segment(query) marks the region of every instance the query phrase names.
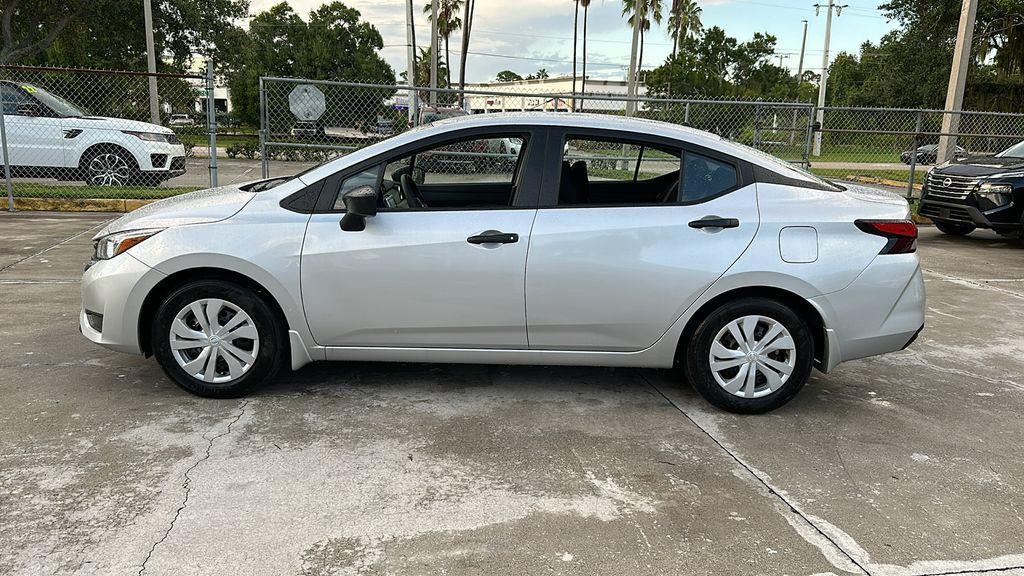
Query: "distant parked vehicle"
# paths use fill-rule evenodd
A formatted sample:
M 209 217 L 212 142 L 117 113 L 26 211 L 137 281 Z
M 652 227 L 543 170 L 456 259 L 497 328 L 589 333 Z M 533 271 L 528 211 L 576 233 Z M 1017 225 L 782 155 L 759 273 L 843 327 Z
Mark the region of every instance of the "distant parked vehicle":
M 171 114 L 168 125 L 173 126 L 193 126 L 195 123 L 194 119 L 188 114 Z
M 314 122 L 304 121 L 298 121 L 290 130 L 290 135 L 297 137 L 310 138 L 324 135 L 324 130 Z
M 966 235 L 978 228 L 988 228 L 1007 236 L 1018 235 L 1024 245 L 1024 140 L 993 156 L 968 158 L 935 168 L 926 175 L 918 214 L 930 218 L 941 232 L 952 235 Z
M 37 85 L 0 80 L 0 103 L 3 107 L 10 165 L 14 176 L 56 178 L 62 180 L 80 180 L 94 186 L 120 186 L 139 183 L 155 184 L 185 173 L 185 149 L 176 135 L 169 128 L 149 123 L 119 118 L 90 116 L 83 109 Z
M 922 146 L 914 150 L 908 150 L 901 153 L 901 161 L 905 164 L 910 165 L 915 153 L 917 157 L 916 164 L 932 165 L 937 163 L 938 145 L 931 144 Z M 969 155 L 965 148 L 956 145 L 954 153 L 954 159 L 959 160 L 966 159 Z
M 467 111 L 461 108 L 453 107 L 423 106 L 420 110 L 420 118 L 419 123 L 422 124 L 432 123 L 444 119 L 470 115 Z

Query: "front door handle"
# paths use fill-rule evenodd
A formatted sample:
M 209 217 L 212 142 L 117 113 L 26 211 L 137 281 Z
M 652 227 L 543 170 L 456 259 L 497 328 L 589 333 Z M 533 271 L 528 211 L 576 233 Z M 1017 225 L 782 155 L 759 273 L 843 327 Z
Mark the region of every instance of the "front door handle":
M 710 216 L 689 222 L 689 227 L 697 229 L 710 228 L 737 228 L 740 224 L 739 220 L 735 218 L 723 218 L 712 216 Z
M 519 239 L 519 235 L 515 233 L 505 233 L 495 230 L 487 230 L 478 235 L 470 236 L 466 241 L 472 244 L 505 244 L 516 243 Z

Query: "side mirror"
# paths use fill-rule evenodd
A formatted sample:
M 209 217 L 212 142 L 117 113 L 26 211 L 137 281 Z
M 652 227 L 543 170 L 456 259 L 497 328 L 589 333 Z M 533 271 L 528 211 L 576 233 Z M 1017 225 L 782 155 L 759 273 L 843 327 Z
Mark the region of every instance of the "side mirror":
M 361 231 L 365 229 L 365 218 L 375 216 L 377 212 L 377 193 L 374 187 L 367 185 L 356 188 L 344 194 L 343 201 L 347 211 L 340 223 L 341 229 L 345 231 Z
M 44 115 L 43 107 L 39 103 L 33 102 L 23 102 L 17 106 L 16 111 L 17 115 L 33 117 L 39 117 Z

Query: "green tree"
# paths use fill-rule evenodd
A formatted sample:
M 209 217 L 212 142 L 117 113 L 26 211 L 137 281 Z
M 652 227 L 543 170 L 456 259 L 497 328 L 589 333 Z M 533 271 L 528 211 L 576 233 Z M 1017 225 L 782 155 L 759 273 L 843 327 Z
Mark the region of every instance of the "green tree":
M 672 56 L 676 54 L 680 44 L 681 38 L 688 37 L 692 34 L 699 33 L 702 28 L 701 16 L 702 10 L 697 4 L 695 0 L 673 0 L 668 19 L 668 32 L 673 41 Z
M 445 48 L 445 61 L 450 63 L 450 59 L 449 40 L 452 33 L 459 30 L 462 26 L 462 21 L 459 16 L 459 12 L 462 7 L 463 0 L 440 0 L 438 11 L 438 33 L 440 38 L 443 39 Z M 432 21 L 432 5 L 429 0 L 423 10 L 427 14 L 428 21 Z M 451 86 L 450 67 L 446 67 L 445 75 L 447 86 Z M 441 76 L 440 69 L 437 76 Z
M 622 16 L 628 16 L 627 21 L 628 25 L 632 28 L 638 11 L 642 14 L 640 25 L 639 52 L 637 67 L 638 71 L 642 69 L 645 33 L 650 29 L 652 21 L 655 23 L 660 24 L 663 18 L 661 0 L 623 0 Z
M 515 72 L 510 70 L 503 70 L 496 75 L 496 82 L 508 82 L 519 81 L 523 80 L 523 77 Z
M 549 78 L 549 74 L 545 68 L 540 68 L 536 73 L 528 75 L 526 78 L 527 80 L 540 79 L 545 79 Z
M 238 48 L 226 73 L 236 115 L 244 122 L 256 125 L 259 121 L 259 106 L 258 81 L 260 76 L 279 76 L 374 83 L 390 85 L 396 81 L 393 70 L 378 54 L 384 42 L 375 27 L 361 19 L 358 11 L 336 1 L 321 6 L 310 13 L 307 22 L 298 15 L 284 1 L 257 15 L 250 22 L 249 33 Z M 382 110 L 383 103 L 394 91 L 323 86 L 329 109 L 321 121 L 327 125 L 350 125 L 358 120 L 373 121 Z M 287 93 L 267 92 L 268 110 L 288 110 Z M 289 114 L 282 114 L 282 122 L 292 122 Z

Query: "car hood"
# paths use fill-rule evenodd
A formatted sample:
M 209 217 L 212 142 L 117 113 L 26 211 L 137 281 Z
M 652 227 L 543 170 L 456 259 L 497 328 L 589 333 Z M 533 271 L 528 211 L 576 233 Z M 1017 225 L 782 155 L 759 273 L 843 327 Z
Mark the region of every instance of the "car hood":
M 141 121 L 119 118 L 95 116 L 86 116 L 82 117 L 66 117 L 61 119 L 62 128 L 95 129 L 118 130 L 167 134 L 174 133 L 171 129 L 158 125 Z
M 853 198 L 864 201 L 892 205 L 907 205 L 907 201 L 901 196 L 895 193 L 877 188 L 850 183 L 845 181 L 840 184 L 845 188 L 845 194 Z
M 113 233 L 124 231 L 210 223 L 227 219 L 239 212 L 257 193 L 241 190 L 237 184 L 188 193 L 157 201 L 126 214 L 109 224 L 93 237 L 95 239 Z
M 1005 157 L 984 156 L 980 157 L 973 157 L 941 167 L 935 169 L 933 173 L 938 174 L 961 176 L 984 176 L 1001 173 L 1010 170 L 1024 169 L 1024 158 L 1016 157 Z

